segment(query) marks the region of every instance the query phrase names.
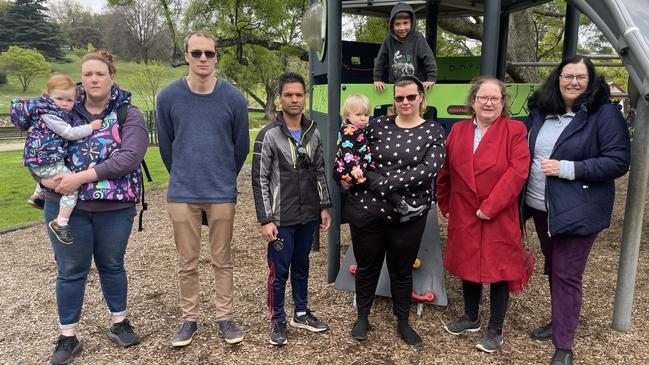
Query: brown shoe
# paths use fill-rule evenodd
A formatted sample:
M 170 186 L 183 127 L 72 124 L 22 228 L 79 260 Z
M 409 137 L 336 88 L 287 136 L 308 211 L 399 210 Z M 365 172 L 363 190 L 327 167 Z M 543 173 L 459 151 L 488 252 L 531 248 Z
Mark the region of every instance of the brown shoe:
M 56 218 L 55 220 L 51 221 L 48 225 L 50 229 L 61 243 L 69 245 L 73 243 L 73 239 L 69 225 L 63 226 L 58 225 Z

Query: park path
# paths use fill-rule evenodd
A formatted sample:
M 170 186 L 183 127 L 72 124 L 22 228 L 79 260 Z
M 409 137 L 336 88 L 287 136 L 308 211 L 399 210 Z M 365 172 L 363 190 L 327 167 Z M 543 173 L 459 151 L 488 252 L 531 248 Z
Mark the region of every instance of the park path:
M 13 151 L 19 151 L 23 150 L 24 144 L 22 143 L 9 143 L 5 144 L 0 144 L 0 152 Z

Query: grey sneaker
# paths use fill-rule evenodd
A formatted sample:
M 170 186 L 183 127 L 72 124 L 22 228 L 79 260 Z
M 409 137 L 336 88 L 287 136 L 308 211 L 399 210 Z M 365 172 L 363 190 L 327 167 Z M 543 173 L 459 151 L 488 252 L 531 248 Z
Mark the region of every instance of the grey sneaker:
M 107 334 L 108 338 L 113 342 L 124 348 L 139 344 L 141 338 L 135 334 L 133 328 L 127 318 L 122 321 L 113 324 Z
M 242 330 L 238 326 L 234 320 L 231 319 L 227 320 L 219 321 L 218 324 L 219 331 L 223 337 L 226 342 L 230 344 L 234 344 L 242 342 L 244 338 L 244 334 Z
M 181 325 L 179 329 L 172 339 L 171 342 L 173 347 L 182 347 L 190 344 L 192 341 L 194 333 L 197 331 L 197 322 L 194 321 L 184 320 Z
M 73 240 L 69 224 L 65 226 L 60 226 L 55 218 L 55 220 L 51 221 L 48 225 L 50 229 L 61 243 L 66 244 L 72 244 Z
M 326 330 L 329 328 L 327 323 L 318 319 L 309 311 L 304 315 L 300 316 L 294 315 L 290 323 L 294 327 L 306 329 L 312 332 L 321 332 Z
M 81 353 L 82 349 L 82 345 L 78 340 L 76 336 L 67 336 L 59 335 L 56 346 L 54 351 L 50 359 L 50 364 L 55 365 L 63 365 L 71 363 L 74 357 Z
M 488 353 L 492 353 L 498 349 L 503 343 L 503 334 L 502 330 L 498 332 L 493 330 L 488 330 L 485 334 L 479 341 L 476 345 L 477 348 L 483 351 Z
M 466 314 L 454 321 L 444 325 L 444 329 L 449 333 L 453 335 L 459 335 L 465 332 L 476 332 L 481 329 L 480 320 L 475 321 L 471 321 L 469 317 Z
M 280 346 L 287 344 L 287 321 L 279 322 L 274 322 L 273 320 L 270 338 L 269 342 L 273 345 Z

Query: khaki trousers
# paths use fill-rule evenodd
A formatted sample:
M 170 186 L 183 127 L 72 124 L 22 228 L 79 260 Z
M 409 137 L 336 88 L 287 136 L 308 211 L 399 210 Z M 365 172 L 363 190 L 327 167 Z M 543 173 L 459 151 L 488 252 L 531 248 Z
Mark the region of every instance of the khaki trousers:
M 198 269 L 201 241 L 201 211 L 205 211 L 208 219 L 209 234 L 208 243 L 210 252 L 211 264 L 214 274 L 216 288 L 216 321 L 232 319 L 233 285 L 233 264 L 230 251 L 235 210 L 234 203 L 214 204 L 168 203 L 169 213 L 173 227 L 178 258 L 179 292 L 183 320 L 199 321 L 199 276 Z

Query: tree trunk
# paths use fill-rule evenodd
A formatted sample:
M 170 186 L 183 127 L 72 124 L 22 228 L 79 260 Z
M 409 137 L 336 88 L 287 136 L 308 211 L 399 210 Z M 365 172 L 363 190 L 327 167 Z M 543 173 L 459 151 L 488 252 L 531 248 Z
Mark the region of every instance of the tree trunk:
M 266 97 L 266 102 L 264 106 L 264 110 L 265 114 L 264 119 L 269 122 L 275 119 L 276 112 L 276 108 L 274 103 L 276 91 L 274 85 L 265 85 Z
M 532 15 L 532 9 L 528 9 L 511 14 L 510 18 L 508 48 L 507 49 L 507 61 L 537 61 L 536 56 L 536 43 L 535 39 L 531 39 L 532 35 L 536 33 L 533 26 Z M 514 82 L 522 83 L 539 82 L 538 69 L 533 67 L 517 67 L 507 66 L 507 74 L 511 77 Z

